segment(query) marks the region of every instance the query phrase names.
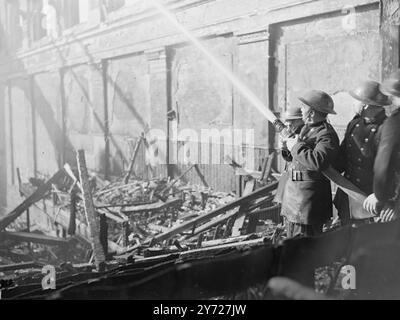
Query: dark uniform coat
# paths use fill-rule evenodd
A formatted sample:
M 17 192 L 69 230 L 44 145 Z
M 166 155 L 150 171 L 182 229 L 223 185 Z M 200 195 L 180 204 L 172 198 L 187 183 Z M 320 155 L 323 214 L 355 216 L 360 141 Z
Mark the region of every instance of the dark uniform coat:
M 381 134 L 382 124 L 386 118 L 385 110 L 382 108 L 370 108 L 362 109 L 361 114 L 357 114 L 349 124 L 346 130 L 344 139 L 341 144 L 339 158 L 334 167 L 340 172 L 344 172 L 344 176 L 365 193 L 368 195 L 373 193 L 373 169 L 375 158 L 377 152 Z M 338 189 L 334 202 L 338 210 L 339 216 L 345 225 L 351 217 L 350 210 L 362 210 L 361 206 L 357 205 L 350 205 L 348 197 L 342 190 Z
M 292 160 L 292 157 L 290 151 L 286 149 L 282 149 L 281 155 L 285 161 L 285 166 L 281 176 L 279 180 L 277 191 L 275 196 L 274 201 L 278 203 L 282 203 L 284 190 L 287 182 L 288 176 L 288 170 L 289 164 Z M 295 136 L 296 135 L 300 134 L 302 127 L 303 129 L 304 123 L 302 123 L 302 124 L 296 127 L 294 131 Z
M 389 200 L 395 200 L 400 201 L 400 152 L 400 109 L 398 109 L 386 120 L 382 126 L 380 142 L 375 160 L 374 169 L 373 190 L 378 200 L 383 203 L 387 202 Z
M 330 181 L 324 176 L 321 171 L 327 168 L 336 160 L 339 150 L 339 140 L 335 131 L 331 125 L 325 121 L 315 124 L 305 125 L 300 132 L 299 141 L 291 151 L 292 160 L 289 165 L 288 171 L 289 175 L 285 188 L 283 197 L 282 212 L 289 222 L 307 225 L 321 225 L 332 216 L 332 201 Z

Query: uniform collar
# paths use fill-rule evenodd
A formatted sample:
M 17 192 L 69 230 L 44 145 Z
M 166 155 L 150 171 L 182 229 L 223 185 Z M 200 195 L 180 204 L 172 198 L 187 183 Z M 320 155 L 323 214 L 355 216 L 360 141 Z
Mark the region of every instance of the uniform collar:
M 364 107 L 361 113 L 361 117 L 368 123 L 379 123 L 383 121 L 386 117 L 386 113 L 384 108 L 379 107 Z
M 316 127 L 320 126 L 325 123 L 326 123 L 326 120 L 321 121 L 316 123 L 310 123 L 305 126 L 309 127 Z

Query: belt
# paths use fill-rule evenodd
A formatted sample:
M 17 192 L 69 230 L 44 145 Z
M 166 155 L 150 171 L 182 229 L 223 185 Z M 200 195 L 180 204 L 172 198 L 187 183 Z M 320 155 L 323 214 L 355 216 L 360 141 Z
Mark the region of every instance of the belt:
M 323 176 L 320 172 L 315 171 L 303 170 L 289 170 L 289 177 L 291 177 L 291 180 L 294 181 L 313 181 L 320 180 L 324 177 Z

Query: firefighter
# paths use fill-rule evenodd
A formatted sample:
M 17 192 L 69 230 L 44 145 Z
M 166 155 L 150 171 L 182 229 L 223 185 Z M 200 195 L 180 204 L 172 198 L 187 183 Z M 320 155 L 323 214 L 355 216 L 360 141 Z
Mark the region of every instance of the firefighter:
M 332 215 L 331 182 L 320 172 L 327 168 L 336 160 L 339 150 L 339 139 L 334 129 L 327 121 L 328 114 L 335 114 L 333 100 L 327 93 L 317 90 L 311 90 L 300 97 L 302 117 L 305 124 L 297 136 L 285 139 L 285 143 L 291 158 L 288 170 L 289 176 L 284 190 L 281 214 L 285 217 L 288 238 L 299 236 L 315 236 L 322 232 L 323 225 Z
M 387 120 L 383 123 L 381 133 L 379 146 L 374 165 L 373 186 L 373 193 L 364 202 L 364 208 L 374 215 L 379 214 L 382 222 L 390 221 L 399 216 L 400 212 L 400 69 L 389 77 L 382 85 L 382 90 L 391 96 L 393 106 L 396 108 Z M 386 210 L 380 210 L 386 205 Z
M 303 122 L 301 108 L 296 107 L 287 110 L 284 117 L 283 121 L 290 135 L 298 135 L 304 125 L 304 120 Z M 282 174 L 279 180 L 278 188 L 274 200 L 278 203 L 282 203 L 283 193 L 287 179 L 288 175 L 288 163 L 292 160 L 290 152 L 287 148 L 285 140 L 281 139 L 280 143 L 282 156 L 285 161 L 285 166 Z
M 354 90 L 349 93 L 360 106 L 359 111 L 348 125 L 340 149 L 339 159 L 335 166 L 340 172 L 344 172 L 346 178 L 368 195 L 373 194 L 373 169 L 375 157 L 377 153 L 382 125 L 386 118 L 384 106 L 389 106 L 391 102 L 388 96 L 382 93 L 378 82 L 368 80 L 363 82 Z M 362 203 L 359 203 L 348 197 L 343 191 L 339 189 L 336 194 L 334 202 L 341 220 L 342 225 L 353 223 L 360 224 L 374 222 L 373 218 L 355 220 L 355 218 L 363 215 Z

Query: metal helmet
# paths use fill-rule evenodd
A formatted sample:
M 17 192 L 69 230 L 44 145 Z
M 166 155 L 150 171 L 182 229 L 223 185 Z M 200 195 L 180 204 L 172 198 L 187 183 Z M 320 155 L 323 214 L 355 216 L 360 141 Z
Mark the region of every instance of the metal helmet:
M 391 104 L 391 100 L 388 96 L 381 92 L 379 83 L 375 81 L 367 80 L 369 81 L 364 81 L 357 87 L 352 91 L 349 92 L 350 95 L 357 100 L 358 100 L 365 104 L 377 106 L 386 106 Z
M 320 112 L 328 114 L 337 114 L 334 110 L 334 104 L 333 100 L 330 95 L 320 90 L 310 90 L 298 98 L 301 102 L 307 105 L 313 109 Z
M 384 92 L 392 95 L 398 97 L 400 97 L 400 69 L 398 69 L 398 70 L 391 74 L 388 79 L 385 80 L 382 85 L 381 88 Z
M 302 119 L 302 115 L 301 108 L 297 107 L 294 107 L 287 110 L 284 115 L 284 119 L 285 121 L 289 120 L 293 120 Z

